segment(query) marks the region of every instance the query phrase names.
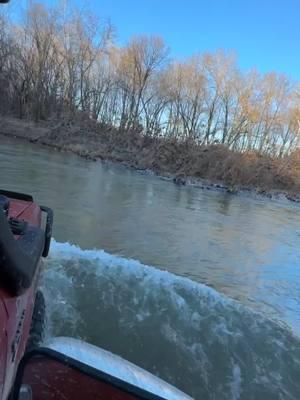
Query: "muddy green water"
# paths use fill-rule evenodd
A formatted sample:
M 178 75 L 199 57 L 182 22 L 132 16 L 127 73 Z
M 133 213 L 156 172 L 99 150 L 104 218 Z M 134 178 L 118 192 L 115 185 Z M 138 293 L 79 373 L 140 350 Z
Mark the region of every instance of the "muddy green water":
M 290 203 L 205 191 L 189 187 L 179 187 L 155 177 L 142 175 L 119 166 L 88 162 L 70 154 L 65 154 L 35 145 L 0 137 L 1 187 L 32 193 L 37 201 L 53 208 L 55 213 L 54 240 L 41 282 L 47 300 L 48 320 L 47 335 L 68 335 L 79 337 L 117 353 L 136 363 L 176 385 L 198 399 L 300 399 L 300 207 Z

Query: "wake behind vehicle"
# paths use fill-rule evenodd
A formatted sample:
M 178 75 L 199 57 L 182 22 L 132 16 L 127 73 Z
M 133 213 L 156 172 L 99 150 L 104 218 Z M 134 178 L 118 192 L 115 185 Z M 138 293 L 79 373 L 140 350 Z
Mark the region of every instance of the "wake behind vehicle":
M 46 400 L 50 399 L 73 400 L 81 399 L 88 400 L 187 400 L 191 398 L 170 385 L 140 368 L 104 350 L 72 338 L 54 338 L 41 345 L 43 321 L 42 320 L 44 308 L 43 298 L 37 287 L 42 264 L 42 257 L 48 257 L 52 231 L 53 215 L 51 208 L 37 205 L 30 195 L 0 190 L 0 269 L 1 273 L 0 298 L 0 400 Z

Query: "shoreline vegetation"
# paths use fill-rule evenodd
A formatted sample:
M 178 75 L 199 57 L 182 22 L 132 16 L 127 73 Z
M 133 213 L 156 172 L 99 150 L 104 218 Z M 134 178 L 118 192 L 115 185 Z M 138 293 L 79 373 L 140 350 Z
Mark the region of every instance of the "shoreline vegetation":
M 180 143 L 170 140 L 149 137 L 136 133 L 127 133 L 121 132 L 117 129 L 105 128 L 94 121 L 72 116 L 72 118 L 65 118 L 58 121 L 54 119 L 46 121 L 37 122 L 5 117 L 0 118 L 0 135 L 50 147 L 56 150 L 72 153 L 91 161 L 107 161 L 116 162 L 144 173 L 154 174 L 172 181 L 178 185 L 192 185 L 200 189 L 221 191 L 233 194 L 237 194 L 242 192 L 253 193 L 268 198 L 285 198 L 294 202 L 300 202 L 300 189 L 299 184 L 300 176 L 295 176 L 293 164 L 298 165 L 300 170 L 300 158 L 288 157 L 284 159 L 272 158 L 254 153 L 242 153 L 234 152 L 222 145 L 198 146 L 193 143 Z
M 233 193 L 243 190 L 255 192 L 268 197 L 283 195 L 290 200 L 300 202 L 300 85 L 284 75 L 274 72 L 262 74 L 255 70 L 240 71 L 235 53 L 222 50 L 197 54 L 180 61 L 171 59 L 169 50 L 162 37 L 140 35 L 133 37 L 124 47 L 117 44 L 114 26 L 85 10 L 79 11 L 62 2 L 57 6 L 49 6 L 30 0 L 22 18 L 16 18 L 8 12 L 0 14 L 0 133 L 18 137 L 79 155 L 92 160 L 109 160 L 171 179 L 178 185 L 193 184 L 198 187 L 213 188 Z

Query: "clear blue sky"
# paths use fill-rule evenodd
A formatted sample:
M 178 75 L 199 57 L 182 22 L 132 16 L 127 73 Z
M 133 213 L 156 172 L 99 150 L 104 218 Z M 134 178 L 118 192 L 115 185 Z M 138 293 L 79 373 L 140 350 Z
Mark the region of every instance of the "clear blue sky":
M 221 48 L 235 50 L 238 54 L 240 66 L 244 69 L 255 67 L 262 72 L 273 71 L 283 72 L 295 79 L 300 80 L 300 0 L 208 0 L 204 1 L 196 0 L 68 0 L 72 3 L 76 2 L 79 7 L 88 8 L 101 17 L 110 18 L 117 31 L 117 38 L 119 43 L 123 44 L 133 35 L 142 33 L 147 34 L 157 34 L 163 36 L 166 42 L 171 47 L 171 56 L 181 58 L 199 52 Z M 40 0 L 41 3 L 52 3 L 56 0 Z M 19 0 L 10 0 L 14 2 Z

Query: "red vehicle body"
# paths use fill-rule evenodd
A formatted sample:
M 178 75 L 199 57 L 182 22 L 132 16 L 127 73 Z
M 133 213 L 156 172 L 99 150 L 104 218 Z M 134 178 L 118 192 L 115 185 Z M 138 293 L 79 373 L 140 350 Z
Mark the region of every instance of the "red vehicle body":
M 1 323 L 0 336 L 0 399 L 6 399 L 10 393 L 20 361 L 24 354 L 30 333 L 32 317 L 42 260 L 41 254 L 47 255 L 48 250 L 45 246 L 49 246 L 51 232 L 42 229 L 42 208 L 34 202 L 31 196 L 10 192 L 0 191 L 0 206 L 1 210 L 0 227 L 1 232 L 0 239 L 0 266 L 1 270 L 0 297 L 0 319 Z M 9 275 L 19 261 L 24 260 L 24 267 L 29 269 L 27 264 L 33 265 L 30 276 L 17 275 L 22 272 L 22 266 L 18 265 L 20 271 L 16 270 L 14 274 Z M 9 253 L 5 247 L 12 245 Z M 25 236 L 28 245 L 24 247 L 24 240 Z M 19 251 L 19 258 L 13 259 Z M 34 249 L 35 254 L 31 253 Z M 16 242 L 11 244 L 12 240 Z

